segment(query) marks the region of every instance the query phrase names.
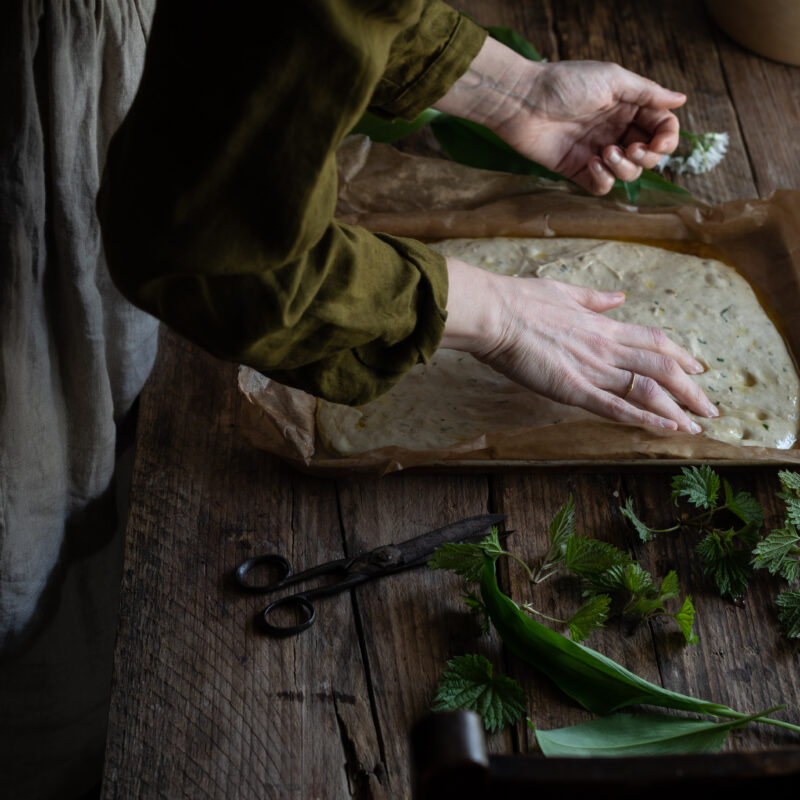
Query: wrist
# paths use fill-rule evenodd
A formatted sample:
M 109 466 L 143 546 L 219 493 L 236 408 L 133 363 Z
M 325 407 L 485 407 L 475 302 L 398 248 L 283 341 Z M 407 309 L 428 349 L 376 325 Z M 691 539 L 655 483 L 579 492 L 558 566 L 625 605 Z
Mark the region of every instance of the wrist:
M 459 350 L 477 354 L 491 350 L 500 337 L 502 299 L 496 285 L 498 277 L 492 273 L 451 257 L 446 258 L 449 285 L 446 311 L 447 317 L 440 347 Z
M 481 124 L 493 130 L 504 127 L 517 115 L 530 107 L 531 88 L 546 65 L 525 58 L 489 36 L 468 69 L 451 88 L 433 107 L 437 110 Z

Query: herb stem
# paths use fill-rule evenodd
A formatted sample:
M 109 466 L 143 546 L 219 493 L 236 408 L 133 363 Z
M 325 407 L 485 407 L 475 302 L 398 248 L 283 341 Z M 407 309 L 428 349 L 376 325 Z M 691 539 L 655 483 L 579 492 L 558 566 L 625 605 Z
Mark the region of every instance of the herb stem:
M 559 624 L 564 624 L 567 622 L 564 620 L 549 616 L 539 611 L 533 607 L 530 603 L 525 603 L 522 607 L 525 611 L 529 612 L 549 621 Z

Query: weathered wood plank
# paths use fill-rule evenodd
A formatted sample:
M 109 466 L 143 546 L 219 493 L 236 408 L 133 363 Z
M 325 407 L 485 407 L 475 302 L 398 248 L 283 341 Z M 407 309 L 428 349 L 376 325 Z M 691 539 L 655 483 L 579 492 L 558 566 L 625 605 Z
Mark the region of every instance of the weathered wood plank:
M 460 580 L 455 576 L 420 568 L 356 590 L 367 664 L 378 717 L 387 772 L 387 785 L 391 797 L 407 797 L 410 790 L 408 734 L 413 724 L 430 710 L 438 679 L 449 658 L 467 652 L 493 653 L 491 640 L 477 641 L 475 623 L 461 600 Z M 485 477 L 469 477 L 401 474 L 379 480 L 355 479 L 338 481 L 341 515 L 348 552 L 352 554 L 392 541 L 401 541 L 469 516 L 487 513 L 488 490 Z M 510 737 L 493 744 L 510 752 Z
M 156 370 L 142 398 L 139 444 L 135 469 L 116 660 L 104 792 L 108 797 L 258 797 L 359 796 L 382 797 L 380 755 L 350 597 L 345 595 L 321 601 L 315 628 L 297 637 L 270 640 L 253 630 L 253 614 L 264 605 L 264 598 L 239 593 L 228 584 L 228 571 L 250 555 L 277 549 L 299 567 L 342 556 L 334 482 L 299 476 L 272 458 L 245 446 L 236 427 L 239 400 L 233 367 L 224 366 L 166 333 Z
M 796 133 L 800 128 L 800 67 L 781 64 L 748 52 L 717 29 L 715 35 L 729 92 L 733 100 L 759 195 L 763 197 L 777 189 L 798 189 L 800 185 L 800 146 Z

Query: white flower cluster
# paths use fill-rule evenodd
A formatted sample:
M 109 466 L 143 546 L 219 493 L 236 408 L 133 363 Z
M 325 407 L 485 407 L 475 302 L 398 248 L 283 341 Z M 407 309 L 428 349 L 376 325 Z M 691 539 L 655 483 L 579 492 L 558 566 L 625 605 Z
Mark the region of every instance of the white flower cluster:
M 679 174 L 699 174 L 707 172 L 720 163 L 726 153 L 729 142 L 729 136 L 726 132 L 718 133 L 710 132 L 702 134 L 697 134 L 681 131 L 681 135 L 692 143 L 692 148 L 687 156 L 672 156 L 666 155 L 658 162 L 657 169 L 661 171 L 666 168 L 670 168 Z

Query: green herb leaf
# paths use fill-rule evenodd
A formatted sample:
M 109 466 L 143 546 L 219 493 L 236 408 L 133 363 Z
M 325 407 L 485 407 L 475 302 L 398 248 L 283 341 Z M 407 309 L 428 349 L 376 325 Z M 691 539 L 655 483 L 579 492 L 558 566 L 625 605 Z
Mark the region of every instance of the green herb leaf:
M 493 527 L 490 534 L 479 543 L 446 543 L 437 548 L 427 564 L 432 569 L 450 570 L 464 577 L 467 583 L 479 582 L 485 556 L 493 561 L 505 553 L 499 541 L 498 529 Z
M 719 477 L 713 469 L 707 465 L 682 467 L 682 475 L 675 477 L 672 482 L 672 497 L 675 501 L 679 496 L 684 496 L 697 507 L 710 509 L 716 506 L 720 482 Z
M 566 568 L 581 577 L 590 579 L 600 575 L 615 566 L 620 565 L 625 566 L 633 562 L 630 555 L 610 544 L 596 539 L 576 535 L 569 537 L 567 542 L 564 562 Z
M 432 109 L 426 109 L 412 121 L 397 118 L 393 119 L 386 119 L 369 112 L 365 112 L 352 130 L 351 134 L 364 134 L 375 142 L 393 143 L 409 135 L 430 122 L 442 113 Z
M 516 603 L 501 592 L 496 581 L 494 563 L 487 558 L 481 577 L 481 594 L 491 621 L 506 646 L 516 655 L 547 675 L 561 690 L 592 712 L 603 715 L 633 704 L 647 704 L 724 717 L 742 718 L 739 714 L 728 707 L 666 690 L 641 678 L 605 656 L 542 625 L 520 610 Z
M 800 570 L 795 552 L 800 545 L 800 536 L 797 529 L 789 522 L 785 528 L 774 530 L 757 544 L 753 551 L 754 558 L 753 563 L 757 568 L 766 568 L 773 575 L 779 574 L 786 580 L 791 583 L 797 580 Z
M 750 562 L 750 553 L 746 550 L 733 548 L 736 532 L 732 530 L 725 531 L 713 530 L 696 545 L 695 551 L 701 559 L 703 572 L 714 580 L 721 595 L 736 600 L 743 594 L 747 587 L 753 571 Z
M 524 157 L 485 127 L 467 120 L 443 114 L 435 118 L 431 124 L 431 129 L 443 150 L 455 161 L 477 168 L 543 177 L 563 181 L 568 179 Z
M 776 602 L 779 608 L 778 616 L 782 631 L 789 638 L 800 638 L 800 591 L 792 590 L 783 593 L 779 595 Z
M 608 595 L 600 594 L 592 597 L 585 601 L 578 610 L 567 622 L 571 638 L 575 641 L 581 641 L 586 639 L 596 630 L 602 628 L 607 620 L 611 599 Z
M 545 570 L 564 560 L 567 543 L 570 537 L 575 535 L 575 505 L 571 494 L 566 503 L 561 506 L 554 516 L 549 526 L 549 533 L 550 547 L 540 566 L 540 572 Z
M 696 644 L 699 640 L 698 636 L 693 632 L 693 628 L 695 615 L 695 610 L 691 601 L 691 597 L 687 596 L 684 600 L 681 608 L 677 613 L 673 615 L 681 630 L 687 645 L 691 645 Z
M 484 605 L 477 593 L 471 591 L 465 593 L 464 600 L 471 612 L 477 615 L 482 633 L 488 633 L 490 626 L 488 614 Z
M 655 536 L 656 532 L 639 520 L 633 510 L 633 502 L 632 498 L 628 498 L 624 507 L 620 507 L 619 509 L 623 516 L 630 521 L 639 535 L 640 540 L 645 543 L 651 541 Z
M 763 712 L 740 719 L 722 723 L 657 713 L 636 714 L 618 713 L 569 727 L 545 731 L 534 729 L 539 746 L 545 756 L 588 757 L 605 757 L 663 755 L 716 752 L 723 746 L 729 732 L 761 717 L 767 712 Z
M 493 732 L 515 722 L 525 714 L 525 695 L 518 683 L 511 678 L 503 675 L 493 676 L 493 665 L 483 656 L 473 654 L 459 656 L 449 660 L 440 680 L 432 711 L 440 711 L 468 709 L 477 712 L 481 717 L 487 730 Z
M 763 507 L 750 493 L 742 491 L 734 492 L 729 482 L 725 479 L 723 483 L 725 495 L 725 504 L 728 509 L 741 520 L 752 527 L 757 532 L 763 523 L 764 518 Z
M 779 479 L 783 487 L 785 492 L 794 494 L 800 497 L 800 473 L 786 470 L 781 470 L 779 473 Z

